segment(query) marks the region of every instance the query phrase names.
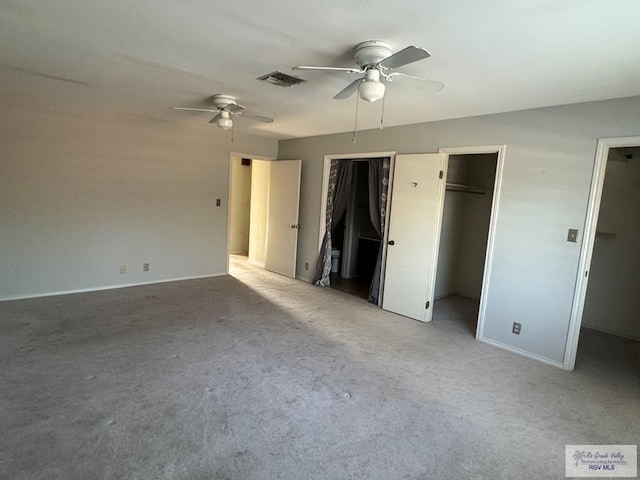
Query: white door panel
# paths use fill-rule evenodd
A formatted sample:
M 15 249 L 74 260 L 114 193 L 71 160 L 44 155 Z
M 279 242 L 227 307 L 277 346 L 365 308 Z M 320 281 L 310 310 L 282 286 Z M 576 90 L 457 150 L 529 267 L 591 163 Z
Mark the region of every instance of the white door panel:
M 271 162 L 269 197 L 269 213 L 265 265 L 266 269 L 295 279 L 297 249 L 300 186 L 301 160 L 287 160 Z
M 392 193 L 384 286 L 383 309 L 422 321 L 431 321 L 440 220 L 445 181 L 439 177 L 444 164 L 444 154 L 432 154 L 396 155 Z

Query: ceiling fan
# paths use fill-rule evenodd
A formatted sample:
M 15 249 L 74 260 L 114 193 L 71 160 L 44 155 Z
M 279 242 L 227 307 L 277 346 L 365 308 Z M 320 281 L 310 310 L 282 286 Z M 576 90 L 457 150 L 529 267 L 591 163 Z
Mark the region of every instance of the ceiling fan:
M 274 119 L 267 117 L 253 114 L 246 111 L 244 107 L 238 104 L 236 98 L 232 96 L 219 94 L 214 94 L 211 99 L 215 109 L 194 108 L 184 107 L 171 107 L 171 109 L 176 110 L 217 113 L 208 123 L 214 123 L 223 130 L 227 130 L 233 127 L 233 116 L 240 118 L 242 117 L 253 120 L 265 123 L 272 123 Z
M 421 81 L 423 85 L 437 92 L 444 88 L 444 83 L 395 71 L 395 69 L 432 56 L 427 50 L 414 46 L 409 46 L 393 54 L 391 44 L 383 41 L 373 40 L 357 44 L 354 59 L 359 68 L 347 67 L 301 66 L 292 67 L 293 70 L 312 70 L 329 71 L 364 74 L 365 75 L 353 81 L 337 94 L 333 99 L 345 99 L 349 97 L 357 90 L 361 99 L 370 102 L 374 102 L 383 98 L 385 93 L 385 86 L 384 81 L 390 82 L 396 77 L 403 77 Z

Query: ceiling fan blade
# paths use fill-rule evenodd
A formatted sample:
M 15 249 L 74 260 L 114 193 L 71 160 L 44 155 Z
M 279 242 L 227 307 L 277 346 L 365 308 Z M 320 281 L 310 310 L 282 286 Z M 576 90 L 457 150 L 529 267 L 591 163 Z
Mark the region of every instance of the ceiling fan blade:
M 426 88 L 431 90 L 435 92 L 439 92 L 443 90 L 446 84 L 438 81 L 420 77 L 406 74 L 398 72 L 394 72 L 387 75 L 392 78 L 397 76 L 400 77 L 407 78 L 419 81 L 422 84 L 422 88 Z
M 245 110 L 245 107 L 242 106 L 237 104 L 229 104 L 225 106 L 224 109 L 225 110 L 229 111 L 231 113 L 236 113 Z
M 250 119 L 261 122 L 266 123 L 272 123 L 274 120 L 271 118 L 250 113 L 243 111 L 244 112 L 240 112 L 236 113 L 232 111 L 233 115 L 244 118 Z
M 425 49 L 414 46 L 410 46 L 380 61 L 378 65 L 383 68 L 390 70 L 430 57 L 432 55 Z
M 358 78 L 352 82 L 348 85 L 336 95 L 335 94 L 334 99 L 345 99 L 351 96 L 358 88 L 358 87 L 363 80 L 363 78 Z
M 334 71 L 350 73 L 363 73 L 363 70 L 354 68 L 342 67 L 334 67 L 312 66 L 294 66 L 291 70 L 302 70 L 325 71 Z
M 173 110 L 193 111 L 201 112 L 216 113 L 220 110 L 194 108 L 180 107 L 169 107 Z
M 212 124 L 217 122 L 217 121 L 220 117 L 220 115 L 219 114 L 215 116 L 207 123 Z

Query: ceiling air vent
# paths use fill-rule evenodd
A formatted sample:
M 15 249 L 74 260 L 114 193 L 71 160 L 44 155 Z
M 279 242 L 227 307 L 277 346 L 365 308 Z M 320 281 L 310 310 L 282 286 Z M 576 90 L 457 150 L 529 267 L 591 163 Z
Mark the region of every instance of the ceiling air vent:
M 271 83 L 272 84 L 283 87 L 288 87 L 302 83 L 307 81 L 278 71 L 275 71 L 257 78 L 258 80 Z

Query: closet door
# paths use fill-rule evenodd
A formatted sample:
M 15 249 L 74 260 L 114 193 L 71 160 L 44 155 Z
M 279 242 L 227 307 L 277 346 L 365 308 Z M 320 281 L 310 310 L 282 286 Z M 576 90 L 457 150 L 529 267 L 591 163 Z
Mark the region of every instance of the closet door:
M 386 310 L 425 322 L 431 320 L 437 261 L 437 253 L 443 201 L 445 181 L 440 173 L 444 171 L 444 154 L 430 154 L 396 155 L 391 204 L 382 307 Z

